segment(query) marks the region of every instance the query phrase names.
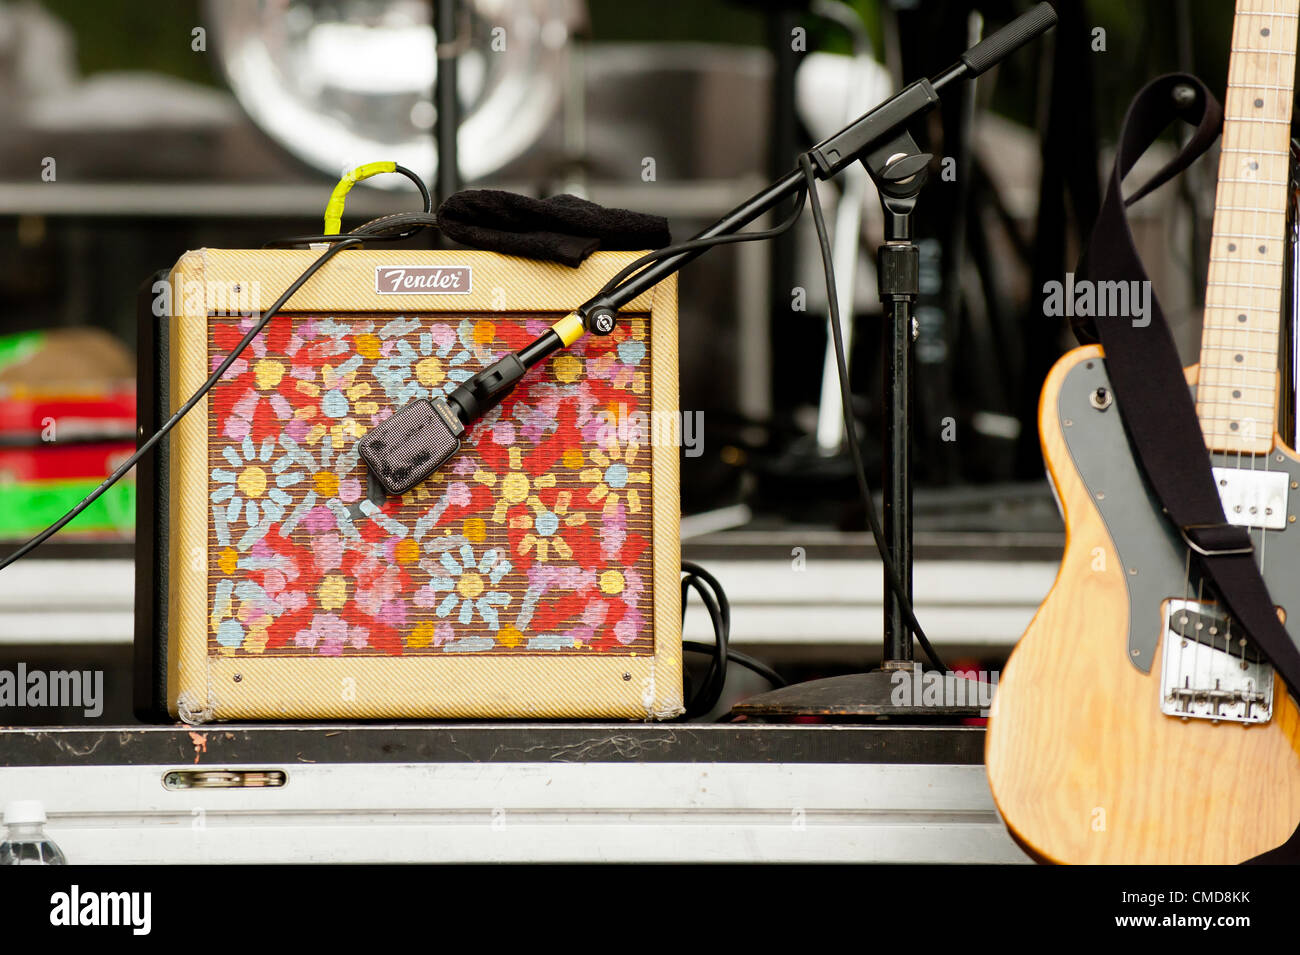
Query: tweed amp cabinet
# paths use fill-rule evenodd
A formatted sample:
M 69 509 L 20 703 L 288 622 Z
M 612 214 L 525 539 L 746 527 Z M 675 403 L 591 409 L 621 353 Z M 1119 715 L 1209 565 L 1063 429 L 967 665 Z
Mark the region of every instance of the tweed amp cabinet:
M 610 336 L 587 335 L 528 374 L 515 391 L 468 431 L 463 450 L 440 471 L 401 496 L 386 496 L 358 457 L 357 439 L 413 398 L 441 396 L 500 356 L 526 344 L 593 294 L 638 252 L 597 252 L 577 269 L 480 251 L 348 250 L 337 256 L 299 290 L 211 391 L 138 468 L 136 708 L 155 721 L 447 718 L 670 718 L 682 712 L 679 523 L 676 283 L 671 278 L 628 304 Z M 191 251 L 141 294 L 139 426 L 147 436 L 202 384 L 256 319 L 318 254 L 309 250 Z

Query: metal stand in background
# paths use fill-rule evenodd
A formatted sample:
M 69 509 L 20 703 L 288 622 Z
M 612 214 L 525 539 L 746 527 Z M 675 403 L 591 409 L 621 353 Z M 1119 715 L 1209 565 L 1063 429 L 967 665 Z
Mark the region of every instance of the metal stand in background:
M 458 134 L 461 116 L 458 89 L 458 62 L 460 47 L 464 38 L 459 34 L 465 25 L 458 23 L 458 0 L 435 0 L 434 28 L 436 44 L 437 74 L 435 96 L 436 111 L 435 128 L 437 172 L 435 207 L 461 188 L 458 154 Z

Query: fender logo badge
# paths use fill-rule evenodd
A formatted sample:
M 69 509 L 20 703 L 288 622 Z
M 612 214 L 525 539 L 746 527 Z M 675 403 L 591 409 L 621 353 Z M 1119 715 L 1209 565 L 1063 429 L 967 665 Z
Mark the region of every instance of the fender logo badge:
M 469 294 L 472 289 L 472 268 L 468 266 L 377 266 L 375 276 L 375 292 L 382 294 Z

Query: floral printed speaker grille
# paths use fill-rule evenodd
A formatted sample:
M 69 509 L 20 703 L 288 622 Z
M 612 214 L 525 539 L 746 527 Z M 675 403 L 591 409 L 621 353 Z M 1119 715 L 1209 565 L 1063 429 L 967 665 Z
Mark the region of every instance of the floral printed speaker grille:
M 210 401 L 209 652 L 272 656 L 357 655 L 653 653 L 649 379 L 646 316 L 628 316 L 608 338 L 588 336 L 532 372 L 510 397 L 471 428 L 463 450 L 439 473 L 403 496 L 388 498 L 371 486 L 354 446 L 367 429 L 413 398 L 444 394 L 488 363 L 536 338 L 557 315 L 512 315 L 497 321 L 440 315 L 278 315 L 215 387 Z M 251 318 L 211 318 L 208 355 L 213 369 L 252 325 Z

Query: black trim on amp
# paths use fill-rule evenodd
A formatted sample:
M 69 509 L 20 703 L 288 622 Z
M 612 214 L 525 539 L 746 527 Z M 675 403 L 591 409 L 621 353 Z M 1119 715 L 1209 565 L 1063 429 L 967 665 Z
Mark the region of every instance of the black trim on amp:
M 167 478 L 171 437 L 166 438 L 142 458 L 136 467 L 135 616 L 133 707 L 138 718 L 147 722 L 173 722 L 166 705 L 168 584 L 169 570 L 169 490 Z M 154 315 L 155 287 L 159 281 L 169 281 L 170 270 L 159 270 L 142 285 L 137 297 L 137 445 L 160 427 L 169 412 L 170 377 L 168 317 Z

